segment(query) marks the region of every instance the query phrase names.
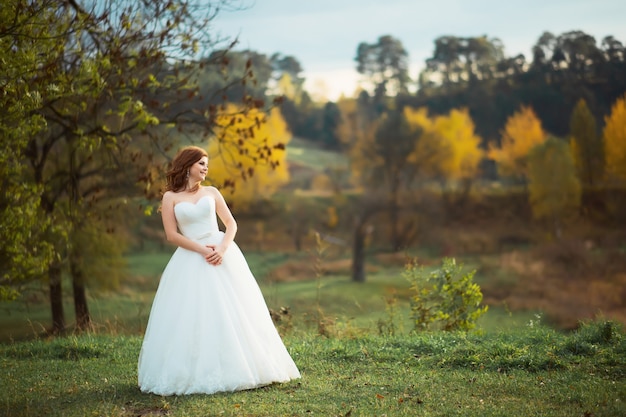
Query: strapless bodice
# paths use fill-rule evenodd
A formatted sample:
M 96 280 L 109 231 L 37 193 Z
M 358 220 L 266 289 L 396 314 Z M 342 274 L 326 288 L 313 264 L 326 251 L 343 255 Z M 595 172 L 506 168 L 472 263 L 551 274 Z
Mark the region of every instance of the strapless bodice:
M 188 202 L 180 202 L 175 205 L 174 209 L 177 222 L 180 232 L 188 238 L 196 240 L 210 236 L 211 234 L 219 231 L 215 209 L 215 200 L 210 196 L 202 196 L 196 203 Z

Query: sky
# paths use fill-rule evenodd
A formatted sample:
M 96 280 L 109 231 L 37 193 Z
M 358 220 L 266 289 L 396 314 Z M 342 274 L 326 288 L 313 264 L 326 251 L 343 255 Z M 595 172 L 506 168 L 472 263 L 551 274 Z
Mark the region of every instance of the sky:
M 504 43 L 506 56 L 514 56 L 522 52 L 530 61 L 532 47 L 543 32 L 548 31 L 556 35 L 573 30 L 580 30 L 595 37 L 598 46 L 606 35 L 611 35 L 626 45 L 626 0 L 620 0 L 416 0 L 243 0 L 244 10 L 222 11 L 213 22 L 213 27 L 220 35 L 239 39 L 238 50 L 248 49 L 269 55 L 276 53 L 295 56 L 303 67 L 307 90 L 314 98 L 336 100 L 341 94 L 352 96 L 360 80 L 354 59 L 359 42 L 376 43 L 380 36 L 389 35 L 400 40 L 407 51 L 410 65 L 410 76 L 415 79 L 427 58 L 432 56 L 435 38 L 445 35 L 464 37 L 485 35 L 489 38 L 498 38 Z

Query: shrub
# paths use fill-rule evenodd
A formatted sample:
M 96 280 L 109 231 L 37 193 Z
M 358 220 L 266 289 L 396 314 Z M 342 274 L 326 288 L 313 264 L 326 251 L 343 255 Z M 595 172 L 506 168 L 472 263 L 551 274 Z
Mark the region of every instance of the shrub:
M 412 295 L 410 299 L 411 309 L 411 317 L 414 327 L 414 331 L 441 329 L 447 331 L 461 330 L 466 331 L 473 329 L 478 318 L 487 311 L 488 306 L 481 306 L 483 296 L 480 288 L 473 280 L 475 271 L 463 274 L 462 265 L 458 265 L 454 259 L 444 257 L 441 268 L 428 273 L 414 260 L 407 265 L 403 274 L 411 284 Z

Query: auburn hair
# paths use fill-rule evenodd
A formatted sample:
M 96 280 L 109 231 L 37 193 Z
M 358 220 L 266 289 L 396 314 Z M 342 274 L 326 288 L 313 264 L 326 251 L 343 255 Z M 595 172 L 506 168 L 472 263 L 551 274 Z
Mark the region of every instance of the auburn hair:
M 202 148 L 195 146 L 187 146 L 189 147 L 182 148 L 176 155 L 170 164 L 169 170 L 166 174 L 166 182 L 165 191 L 171 191 L 178 192 L 184 190 L 187 184 L 187 173 L 189 168 L 203 157 L 208 157 L 207 152 Z

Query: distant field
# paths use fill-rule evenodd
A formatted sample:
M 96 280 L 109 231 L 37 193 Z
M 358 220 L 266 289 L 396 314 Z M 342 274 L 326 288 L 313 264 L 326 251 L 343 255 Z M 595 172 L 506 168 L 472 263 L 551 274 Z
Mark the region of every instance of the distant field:
M 412 328 L 409 320 L 408 283 L 401 275 L 402 268 L 397 266 L 377 266 L 376 271 L 369 274 L 365 284 L 352 283 L 347 275 L 339 274 L 324 276 L 317 280 L 311 264 L 310 277 L 292 282 L 273 283 L 267 276 L 273 269 L 298 257 L 292 253 L 265 253 L 249 251 L 246 255 L 249 263 L 260 284 L 269 308 L 279 312 L 282 306 L 290 312 L 283 316 L 279 327 L 301 331 L 308 331 L 316 327 L 321 316 L 330 330 L 363 334 L 378 334 L 379 323 L 393 321 L 399 332 L 408 333 Z M 100 294 L 90 294 L 89 305 L 97 331 L 115 334 L 138 334 L 144 331 L 153 297 L 157 287 L 160 274 L 172 252 L 168 251 L 159 253 L 143 253 L 128 256 L 129 276 L 118 291 Z M 0 342 L 15 339 L 20 340 L 38 335 L 49 325 L 50 315 L 48 304 L 44 297 L 40 302 L 28 304 L 17 302 L 4 305 L 5 314 L 0 317 Z M 524 326 L 534 318 L 535 311 L 509 313 L 500 308 L 493 308 L 480 320 L 479 327 L 485 331 L 494 331 L 507 328 Z M 74 321 L 72 300 L 68 291 L 65 301 L 65 310 L 68 324 Z M 396 302 L 395 310 L 390 314 L 388 303 L 393 298 Z M 68 281 L 65 287 L 71 288 Z
M 346 168 L 348 164 L 347 159 L 342 153 L 336 151 L 326 150 L 309 141 L 294 137 L 287 146 L 287 160 L 291 177 L 290 184 L 285 188 L 288 190 L 301 189 L 309 189 L 312 179 L 316 176 L 323 173 L 328 169 L 333 169 Z
M 335 151 L 322 149 L 314 143 L 300 138 L 295 137 L 287 144 L 287 159 L 289 163 L 297 164 L 315 169 L 320 171 L 328 167 L 347 167 L 347 158 L 342 153 Z

